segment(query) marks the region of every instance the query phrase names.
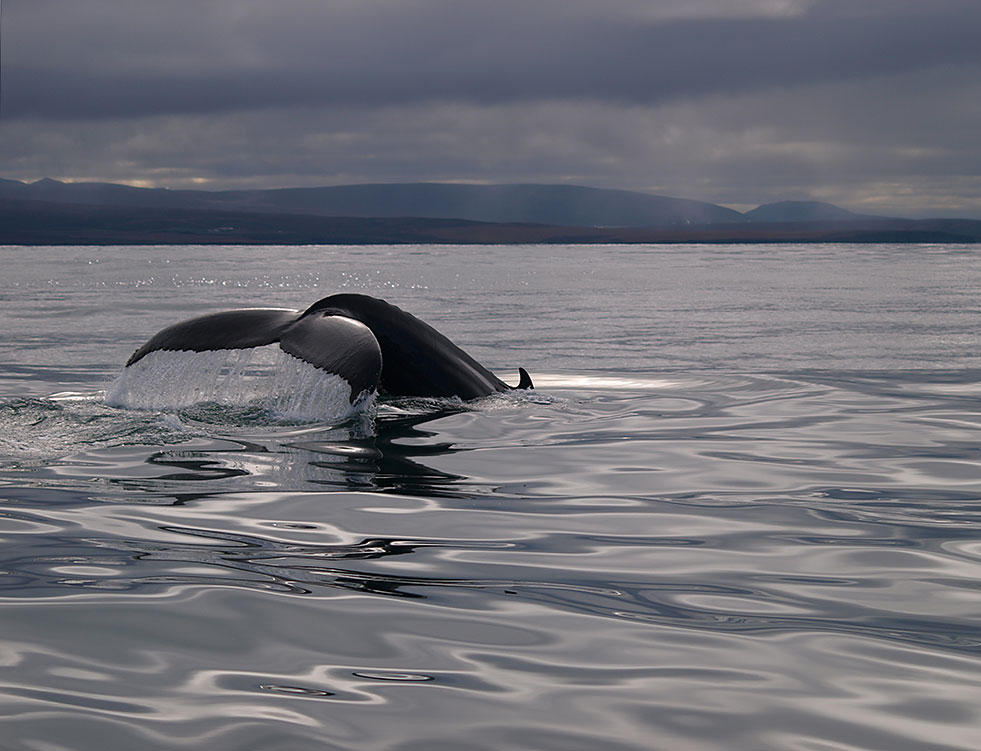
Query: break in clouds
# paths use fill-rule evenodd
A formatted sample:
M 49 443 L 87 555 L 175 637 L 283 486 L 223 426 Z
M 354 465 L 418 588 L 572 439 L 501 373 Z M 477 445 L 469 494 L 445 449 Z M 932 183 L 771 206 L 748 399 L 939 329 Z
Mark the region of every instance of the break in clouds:
M 981 215 L 981 44 L 981 4 L 970 0 L 683 0 L 560 0 L 479 2 L 467 0 L 356 0 L 336 2 L 227 0 L 88 0 L 9 0 L 3 6 L 2 111 L 0 115 L 0 176 L 31 181 L 45 176 L 170 186 L 245 187 L 429 180 L 476 180 L 490 182 L 562 182 L 639 189 L 745 207 L 783 198 L 815 198 L 870 212 Z

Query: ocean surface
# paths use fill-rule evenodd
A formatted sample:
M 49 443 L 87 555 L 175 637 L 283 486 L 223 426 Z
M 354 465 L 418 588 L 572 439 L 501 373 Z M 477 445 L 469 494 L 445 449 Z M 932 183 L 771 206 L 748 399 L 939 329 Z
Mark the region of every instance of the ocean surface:
M 981 736 L 981 249 L 954 245 L 674 246 L 0 247 L 0 746 L 6 751 L 206 749 L 398 751 L 977 751 Z M 342 290 L 380 296 L 427 320 L 512 384 L 525 366 L 538 388 L 470 402 L 381 399 L 352 415 L 318 414 L 275 389 L 283 374 L 187 359 L 109 400 L 128 355 L 160 328 L 192 315 L 247 306 L 300 308 Z M 194 387 L 206 401 L 153 401 Z M 263 388 L 238 390 L 236 376 L 247 375 Z

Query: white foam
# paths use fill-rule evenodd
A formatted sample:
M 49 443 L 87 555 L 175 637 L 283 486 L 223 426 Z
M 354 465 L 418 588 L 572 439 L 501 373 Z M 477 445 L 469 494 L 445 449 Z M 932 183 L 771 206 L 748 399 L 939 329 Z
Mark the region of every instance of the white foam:
M 351 405 L 351 388 L 346 380 L 293 357 L 274 345 L 245 349 L 229 349 L 201 352 L 179 351 L 153 351 L 123 371 L 107 390 L 106 403 L 112 406 L 156 410 L 180 409 L 203 403 L 213 403 L 229 406 L 255 406 L 289 420 L 310 421 L 346 419 L 373 403 L 374 395 L 364 396 Z

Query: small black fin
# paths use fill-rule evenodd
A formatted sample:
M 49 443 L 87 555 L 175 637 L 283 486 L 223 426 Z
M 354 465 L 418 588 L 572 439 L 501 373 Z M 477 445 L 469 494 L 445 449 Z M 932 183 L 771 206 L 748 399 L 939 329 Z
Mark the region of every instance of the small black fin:
M 531 378 L 527 371 L 524 368 L 518 367 L 520 379 L 519 384 L 514 388 L 519 389 L 535 389 Z

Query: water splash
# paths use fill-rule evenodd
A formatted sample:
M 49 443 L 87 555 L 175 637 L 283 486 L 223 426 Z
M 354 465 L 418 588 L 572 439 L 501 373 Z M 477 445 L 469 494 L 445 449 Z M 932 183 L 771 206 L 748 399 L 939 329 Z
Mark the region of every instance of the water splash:
M 0 400 L 0 466 L 16 465 L 27 466 L 25 462 L 47 464 L 63 457 L 97 449 L 141 444 L 150 445 L 169 445 L 184 441 L 193 435 L 177 417 L 143 412 L 123 412 L 107 408 L 100 392 L 87 393 L 62 393 L 46 398 L 21 398 Z
M 344 420 L 369 408 L 374 401 L 374 394 L 363 394 L 351 404 L 351 386 L 341 377 L 310 365 L 271 345 L 257 348 L 198 352 L 176 351 L 155 351 L 123 370 L 107 390 L 106 403 L 117 407 L 160 410 L 181 409 L 202 404 L 216 404 L 225 407 L 245 406 L 265 411 L 283 419 L 301 421 L 331 421 Z

